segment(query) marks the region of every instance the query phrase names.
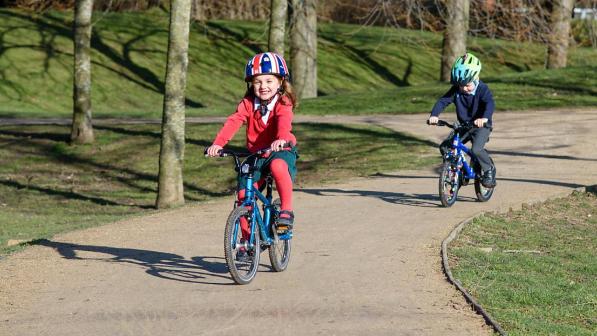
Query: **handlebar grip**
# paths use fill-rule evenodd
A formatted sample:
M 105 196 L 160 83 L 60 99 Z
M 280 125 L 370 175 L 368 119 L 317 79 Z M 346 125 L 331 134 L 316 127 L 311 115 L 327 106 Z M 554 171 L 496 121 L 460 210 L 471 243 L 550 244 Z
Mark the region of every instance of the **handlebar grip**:
M 438 120 L 437 122 L 433 124 L 429 122 L 429 120 L 426 121 L 427 125 L 444 126 L 450 125 L 448 123 L 443 120 L 439 119 Z
M 218 155 L 221 157 L 223 157 L 227 156 L 227 153 L 222 149 L 218 151 Z M 211 147 L 207 147 L 204 149 L 204 153 L 203 153 L 205 157 L 206 157 L 210 156 L 208 154 L 208 149 Z

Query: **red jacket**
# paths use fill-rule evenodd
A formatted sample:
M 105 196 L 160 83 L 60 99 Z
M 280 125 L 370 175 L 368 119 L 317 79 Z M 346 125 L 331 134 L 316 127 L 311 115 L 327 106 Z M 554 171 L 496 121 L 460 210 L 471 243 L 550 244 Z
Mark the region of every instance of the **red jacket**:
M 269 116 L 267 123 L 263 123 L 260 112 L 254 110 L 254 99 L 251 95 L 243 98 L 237 107 L 236 112 L 229 116 L 221 129 L 216 136 L 213 144 L 224 147 L 232 138 L 243 124 L 247 124 L 246 133 L 246 143 L 247 147 L 250 152 L 255 152 L 261 149 L 269 147 L 274 140 L 285 140 L 296 145 L 296 138 L 291 132 L 293 115 L 292 104 L 289 98 L 285 96 L 279 98 Z

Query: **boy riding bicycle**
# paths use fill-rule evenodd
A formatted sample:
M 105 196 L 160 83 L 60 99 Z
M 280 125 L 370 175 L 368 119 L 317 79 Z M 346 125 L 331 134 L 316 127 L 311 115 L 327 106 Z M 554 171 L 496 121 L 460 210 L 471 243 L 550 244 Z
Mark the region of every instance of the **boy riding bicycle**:
M 488 140 L 493 126 L 492 117 L 495 106 L 491 91 L 487 85 L 478 78 L 482 67 L 480 60 L 471 53 L 466 53 L 455 61 L 451 71 L 451 82 L 452 86 L 435 104 L 428 120 L 429 124 L 434 125 L 438 122 L 440 113 L 451 103 L 455 104 L 458 121 L 462 124 L 471 124 L 477 127 L 471 132 L 472 152 L 478 159 L 482 172 L 481 184 L 489 189 L 496 186 L 495 174 L 496 170 L 488 153 L 484 147 Z M 450 139 L 446 139 L 440 146 L 442 153 L 449 145 Z

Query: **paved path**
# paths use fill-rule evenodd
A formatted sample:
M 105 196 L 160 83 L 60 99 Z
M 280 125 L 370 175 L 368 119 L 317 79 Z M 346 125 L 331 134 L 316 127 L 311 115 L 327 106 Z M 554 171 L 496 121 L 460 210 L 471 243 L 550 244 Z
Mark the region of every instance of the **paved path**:
M 500 113 L 496 116 L 496 129 L 489 144 L 498 168 L 498 189 L 489 203 L 475 203 L 473 187 L 465 187 L 457 204 L 449 209 L 440 208 L 437 193 L 437 173 L 433 171 L 404 171 L 351 181 L 347 183 L 296 190 L 297 227 L 291 263 L 287 272 L 276 273 L 269 271 L 266 253 L 262 270 L 252 284 L 245 286 L 232 285 L 223 258 L 223 224 L 230 207 L 230 201 L 219 201 L 132 219 L 101 227 L 62 235 L 0 261 L 0 335 L 219 335 L 275 333 L 280 335 L 490 335 L 491 331 L 446 281 L 441 271 L 439 249 L 441 241 L 458 222 L 481 211 L 503 210 L 570 192 L 571 188 L 597 183 L 597 110 L 583 110 L 570 113 L 548 111 Z M 375 123 L 437 141 L 446 136 L 447 128 L 424 126 L 425 115 L 389 117 L 354 117 L 342 121 Z

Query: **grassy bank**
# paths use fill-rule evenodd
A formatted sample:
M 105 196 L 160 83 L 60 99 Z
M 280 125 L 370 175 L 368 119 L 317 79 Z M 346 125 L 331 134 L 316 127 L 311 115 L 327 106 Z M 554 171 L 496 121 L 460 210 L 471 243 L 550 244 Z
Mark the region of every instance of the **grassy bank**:
M 160 130 L 158 125 L 139 126 L 99 126 L 95 127 L 97 139 L 96 144 L 84 146 L 70 146 L 66 144 L 70 129 L 60 126 L 0 127 L 0 242 L 0 254 L 12 251 L 7 246 L 8 240 L 27 240 L 50 237 L 56 233 L 103 224 L 132 215 L 152 213 L 157 189 L 157 159 L 159 152 Z M 297 186 L 314 185 L 327 181 L 425 165 L 440 159 L 429 143 L 383 128 L 333 124 L 296 124 L 295 128 L 300 154 Z M 235 173 L 230 159 L 207 159 L 202 156 L 204 147 L 210 143 L 220 125 L 188 125 L 184 173 L 185 181 L 185 196 L 188 203 L 221 197 L 230 197 L 235 187 Z M 239 149 L 245 146 L 239 141 L 231 144 Z
M 593 193 L 575 193 L 569 197 L 554 200 L 519 211 L 501 215 L 490 215 L 475 220 L 462 233 L 450 248 L 450 257 L 454 275 L 479 301 L 510 335 L 594 335 L 597 327 L 597 262 L 595 258 L 597 251 L 597 196 Z
M 437 83 L 441 45 L 441 34 L 400 29 L 321 23 L 319 27 L 318 50 L 318 86 L 323 106 L 334 106 L 333 113 L 350 113 L 425 112 L 429 110 L 435 98 L 446 90 L 445 85 Z M 95 117 L 160 117 L 162 109 L 168 21 L 166 13 L 157 10 L 141 13 L 95 13 L 92 44 L 93 109 Z M 42 15 L 10 10 L 0 10 L 0 29 L 3 33 L 0 39 L 0 117 L 69 117 L 72 109 L 72 57 L 71 18 L 68 13 L 49 12 Z M 545 56 L 545 47 L 541 45 L 479 38 L 471 38 L 468 47 L 484 61 L 483 77 L 491 84 L 499 100 L 498 109 L 519 109 L 528 107 L 594 106 L 596 101 L 597 50 L 590 48 L 571 48 L 569 55 L 570 70 L 542 72 Z M 227 115 L 246 89 L 242 79 L 244 63 L 249 56 L 266 48 L 266 25 L 262 22 L 214 21 L 205 24 L 193 23 L 190 36 L 187 99 L 188 115 Z M 301 113 L 314 114 L 322 113 L 317 100 L 305 102 Z

